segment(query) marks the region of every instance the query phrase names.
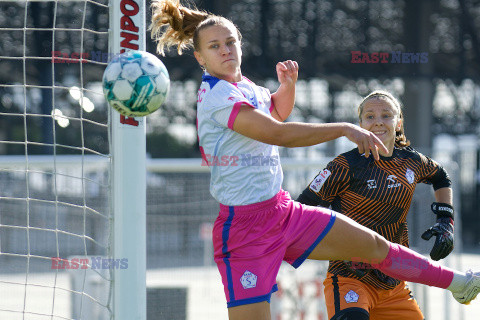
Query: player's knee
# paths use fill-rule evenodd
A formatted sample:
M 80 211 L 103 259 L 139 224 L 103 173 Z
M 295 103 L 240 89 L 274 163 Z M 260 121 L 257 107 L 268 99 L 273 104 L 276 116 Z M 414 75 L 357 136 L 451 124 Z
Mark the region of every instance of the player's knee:
M 331 320 L 369 320 L 370 318 L 368 312 L 362 309 L 363 310 L 352 310 L 346 309 L 334 316 Z

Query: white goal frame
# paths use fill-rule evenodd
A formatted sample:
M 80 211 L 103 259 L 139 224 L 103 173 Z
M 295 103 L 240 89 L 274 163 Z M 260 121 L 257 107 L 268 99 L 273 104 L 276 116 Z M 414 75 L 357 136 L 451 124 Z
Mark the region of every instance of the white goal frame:
M 146 164 L 146 118 L 126 118 L 110 108 L 111 118 L 111 146 L 113 163 L 112 204 L 114 220 L 113 234 L 113 259 L 128 259 L 128 268 L 114 270 L 113 281 L 114 313 L 112 317 L 116 320 L 146 320 Z M 145 18 L 145 0 L 110 0 L 110 24 L 109 47 L 110 54 L 116 54 L 131 50 L 145 50 L 146 23 Z

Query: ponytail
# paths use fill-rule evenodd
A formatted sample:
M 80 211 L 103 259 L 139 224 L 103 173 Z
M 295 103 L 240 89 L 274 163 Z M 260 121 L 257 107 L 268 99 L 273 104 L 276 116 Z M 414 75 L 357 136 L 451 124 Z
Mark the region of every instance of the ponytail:
M 195 8 L 191 9 L 181 5 L 179 0 L 153 0 L 152 5 L 152 21 L 150 26 L 152 38 L 157 42 L 157 52 L 164 56 L 164 49 L 177 46 L 177 52 L 181 55 L 183 51 L 192 47 L 199 52 L 199 42 L 198 35 L 200 30 L 209 26 L 218 25 L 224 25 L 233 27 L 237 31 L 238 38 L 241 42 L 241 34 L 233 22 L 226 18 L 208 13 L 208 12 L 199 10 Z
M 180 4 L 180 0 L 154 0 L 151 5 L 152 9 L 152 21 L 150 26 L 152 38 L 157 42 L 157 52 L 164 56 L 164 49 L 177 46 L 177 52 L 181 55 L 184 50 L 193 46 L 193 38 L 198 25 L 210 15 L 207 12 L 188 8 Z

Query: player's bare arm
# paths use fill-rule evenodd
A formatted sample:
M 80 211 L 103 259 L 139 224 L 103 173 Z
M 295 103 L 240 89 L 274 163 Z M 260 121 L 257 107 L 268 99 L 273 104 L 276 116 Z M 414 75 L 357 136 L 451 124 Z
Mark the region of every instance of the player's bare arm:
M 233 129 L 237 132 L 252 139 L 260 141 L 265 143 L 287 147 L 301 147 L 310 146 L 329 141 L 340 137 L 345 136 L 358 145 L 359 151 L 368 157 L 372 153 L 376 160 L 379 158 L 378 149 L 386 149 L 382 142 L 372 133 L 355 125 L 347 123 L 338 123 L 316 124 L 300 123 L 296 122 L 282 123 L 263 113 L 246 105 L 242 105 L 233 125 Z

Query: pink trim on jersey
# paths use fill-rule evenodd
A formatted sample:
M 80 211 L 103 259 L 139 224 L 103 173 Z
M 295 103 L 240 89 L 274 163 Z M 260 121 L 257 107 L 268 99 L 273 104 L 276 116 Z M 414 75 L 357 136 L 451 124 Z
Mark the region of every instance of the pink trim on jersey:
M 253 84 L 255 83 L 251 81 L 251 80 L 244 76 L 242 76 L 244 80 L 245 80 Z
M 199 146 L 199 148 L 201 155 L 202 162 L 201 165 L 204 166 L 209 166 L 204 150 L 205 149 L 201 146 Z
M 232 130 L 233 130 L 233 125 L 236 118 L 240 110 L 241 105 L 244 104 L 254 108 L 254 106 L 244 101 L 239 101 L 235 103 L 232 109 L 232 111 L 229 117 L 228 124 L 228 128 Z
M 269 109 L 270 113 L 274 110 L 272 109 L 275 109 L 275 106 L 274 101 L 275 100 L 271 99 L 271 105 Z

